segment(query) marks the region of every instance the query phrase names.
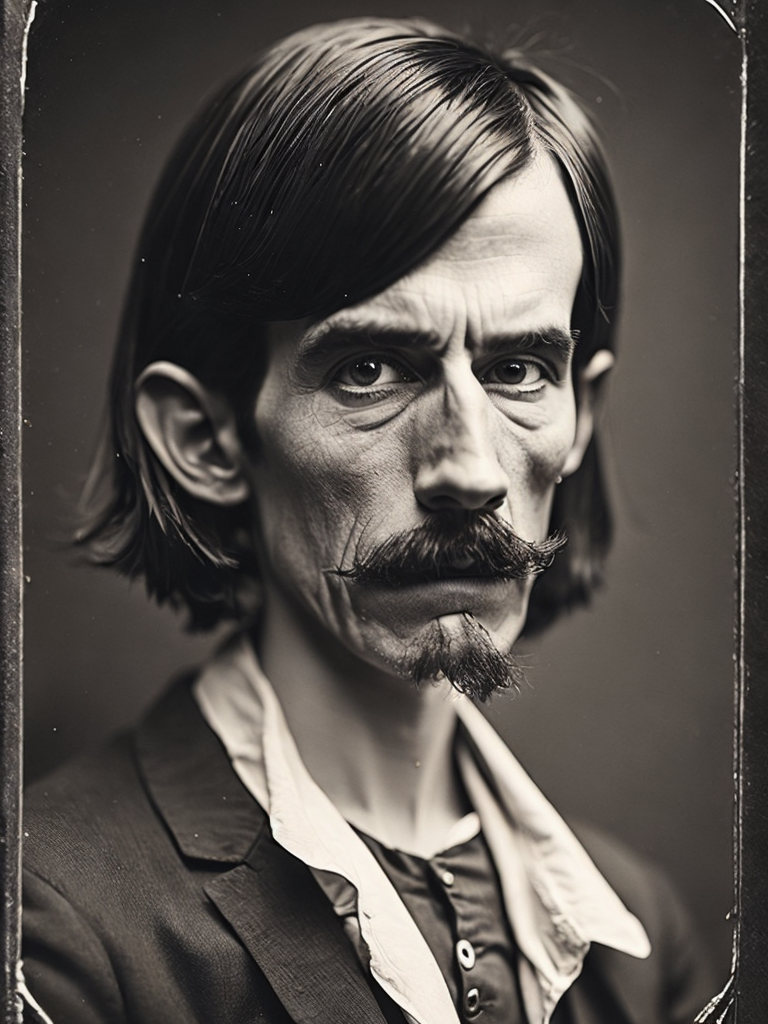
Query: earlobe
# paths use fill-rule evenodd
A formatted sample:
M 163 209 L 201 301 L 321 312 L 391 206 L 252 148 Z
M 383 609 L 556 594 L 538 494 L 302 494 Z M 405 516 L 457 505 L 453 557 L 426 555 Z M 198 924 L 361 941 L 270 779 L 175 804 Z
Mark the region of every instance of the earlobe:
M 234 414 L 229 405 L 222 397 L 200 383 L 191 373 L 176 364 L 164 361 L 151 364 L 142 371 L 135 384 L 135 410 L 139 425 L 154 454 L 165 469 L 188 493 L 201 500 L 228 506 L 239 504 L 248 497 L 249 487 L 245 468 L 245 456 L 237 430 Z
M 579 374 L 576 384 L 577 406 L 577 418 L 574 442 L 567 456 L 561 472 L 561 477 L 569 476 L 579 468 L 585 452 L 593 434 L 595 417 L 595 409 L 598 385 L 604 376 L 614 365 L 614 354 L 602 348 L 594 354 L 587 365 Z

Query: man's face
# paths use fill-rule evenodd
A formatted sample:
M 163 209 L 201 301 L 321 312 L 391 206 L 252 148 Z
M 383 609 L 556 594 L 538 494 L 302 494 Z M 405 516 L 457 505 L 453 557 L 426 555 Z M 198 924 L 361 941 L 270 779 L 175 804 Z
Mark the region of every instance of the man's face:
M 405 652 L 432 641 L 436 629 L 459 642 L 468 616 L 477 621 L 499 650 L 509 652 L 524 623 L 531 581 L 473 574 L 472 559 L 458 559 L 436 579 L 392 583 L 366 582 L 342 573 L 394 535 L 410 531 L 428 521 L 474 517 L 481 510 L 512 526 L 525 541 L 546 538 L 554 487 L 575 441 L 576 405 L 571 378 L 571 313 L 582 266 L 581 241 L 573 210 L 553 160 L 541 155 L 526 170 L 496 186 L 458 231 L 427 262 L 374 297 L 316 323 L 295 321 L 271 325 L 269 367 L 254 410 L 259 445 L 251 469 L 263 566 L 266 609 L 278 602 L 299 625 L 313 622 L 329 657 L 344 650 L 380 667 L 401 665 Z

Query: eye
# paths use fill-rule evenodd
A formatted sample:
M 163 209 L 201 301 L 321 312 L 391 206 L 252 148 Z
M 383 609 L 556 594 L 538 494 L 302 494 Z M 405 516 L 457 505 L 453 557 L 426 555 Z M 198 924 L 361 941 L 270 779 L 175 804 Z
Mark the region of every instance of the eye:
M 480 378 L 482 383 L 507 385 L 517 387 L 523 387 L 537 385 L 547 378 L 545 368 L 538 362 L 531 360 L 513 358 L 503 360 L 489 368 Z
M 349 387 L 360 388 L 367 388 L 398 383 L 415 380 L 414 376 L 408 372 L 397 362 L 374 356 L 366 356 L 344 364 L 334 378 L 336 382 Z

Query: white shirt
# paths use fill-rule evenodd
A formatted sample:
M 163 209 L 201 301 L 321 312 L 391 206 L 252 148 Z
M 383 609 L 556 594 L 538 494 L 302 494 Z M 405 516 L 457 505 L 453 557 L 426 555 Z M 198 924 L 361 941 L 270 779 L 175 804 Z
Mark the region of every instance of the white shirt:
M 415 1024 L 458 1024 L 458 1015 L 437 962 L 407 909 L 375 857 L 308 773 L 302 761 L 274 689 L 264 675 L 248 640 L 241 636 L 209 661 L 193 690 L 204 717 L 221 740 L 240 779 L 268 815 L 275 841 L 311 868 L 339 915 L 356 930 L 351 936 L 375 980 Z M 505 909 L 519 952 L 518 972 L 525 1010 L 530 1024 L 547 1024 L 559 999 L 577 978 L 591 942 L 598 942 L 642 959 L 650 955 L 650 943 L 640 922 L 626 909 L 565 823 L 530 779 L 493 728 L 469 699 L 455 694 L 459 724 L 455 752 L 459 771 L 474 812 L 460 821 L 451 834 L 449 846 L 467 840 L 481 826 L 501 882 Z

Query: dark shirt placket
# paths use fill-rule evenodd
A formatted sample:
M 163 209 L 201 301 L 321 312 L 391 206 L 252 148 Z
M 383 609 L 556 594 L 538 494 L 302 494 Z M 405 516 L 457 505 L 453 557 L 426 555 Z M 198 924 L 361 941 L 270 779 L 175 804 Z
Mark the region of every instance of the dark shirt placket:
M 442 971 L 461 1020 L 467 1024 L 525 1024 L 516 971 L 517 952 L 503 908 L 504 904 L 498 876 L 481 832 L 469 841 L 438 854 L 429 860 L 389 849 L 367 836 L 361 836 L 377 858 L 420 929 Z

